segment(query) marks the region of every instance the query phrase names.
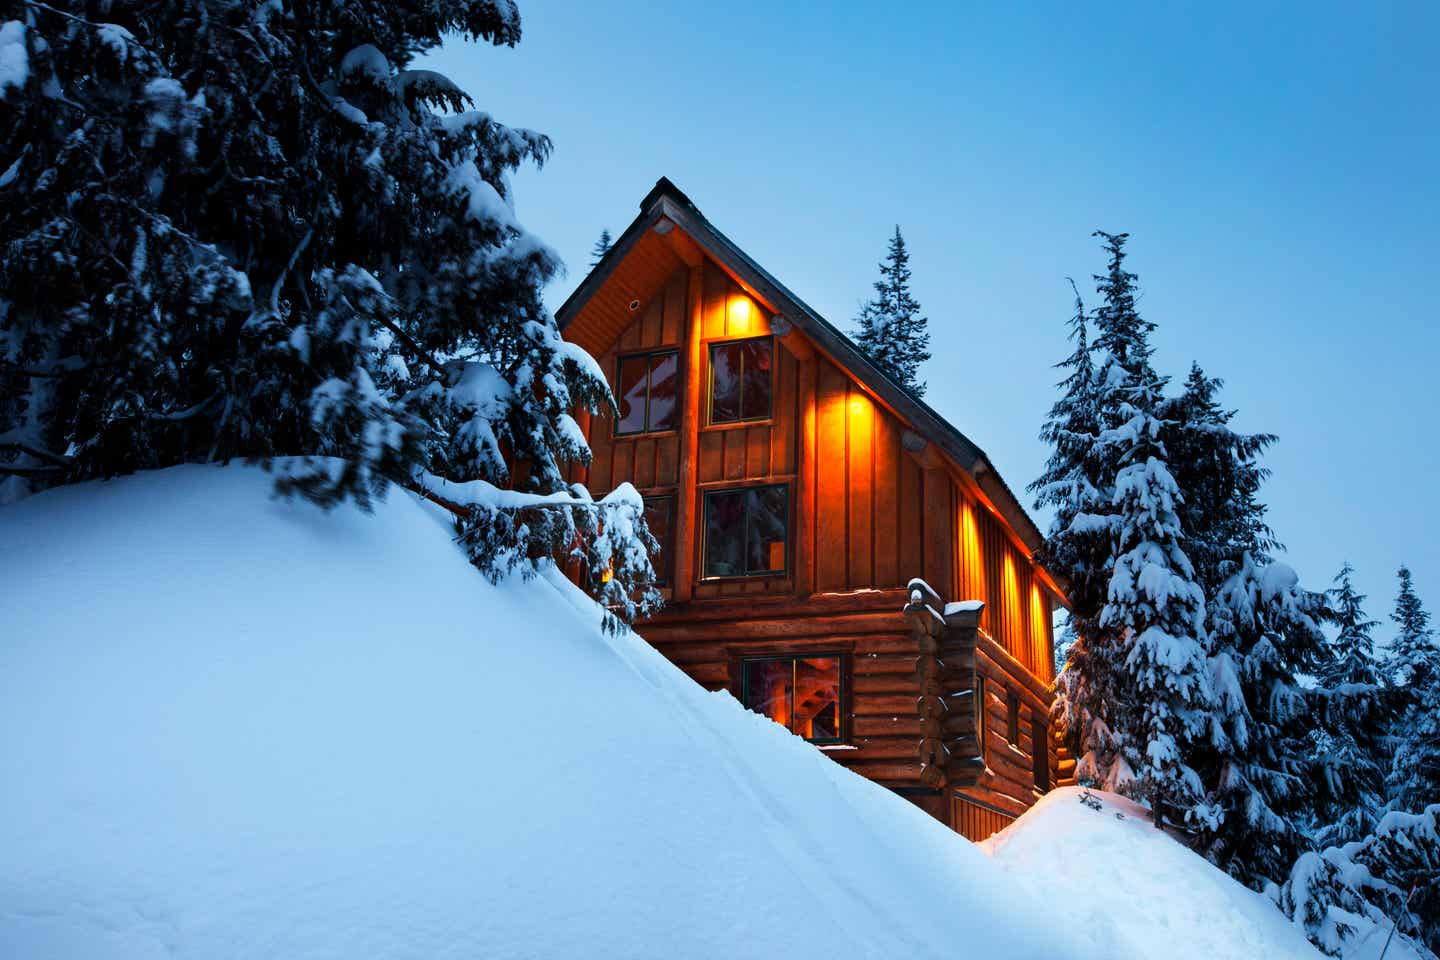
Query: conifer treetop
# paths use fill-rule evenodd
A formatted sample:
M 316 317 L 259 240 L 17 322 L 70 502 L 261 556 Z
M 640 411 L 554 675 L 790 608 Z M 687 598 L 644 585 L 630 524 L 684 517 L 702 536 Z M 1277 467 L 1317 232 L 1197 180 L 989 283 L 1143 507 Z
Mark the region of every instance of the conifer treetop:
M 900 228 L 897 224 L 889 242 L 886 258 L 879 265 L 880 277 L 874 284 L 875 296 L 863 304 L 857 319 L 857 329 L 852 335 L 858 346 L 880 370 L 917 398 L 923 397 L 927 384 L 918 377 L 919 366 L 930 359 L 928 321 L 910 291 L 910 257 Z

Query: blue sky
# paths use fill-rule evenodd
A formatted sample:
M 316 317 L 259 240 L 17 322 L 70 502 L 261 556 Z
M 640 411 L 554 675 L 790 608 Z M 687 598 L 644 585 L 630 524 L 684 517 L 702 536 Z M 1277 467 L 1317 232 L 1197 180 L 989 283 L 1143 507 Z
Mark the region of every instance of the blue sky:
M 658 176 L 670 176 L 724 232 L 830 320 L 846 329 L 869 289 L 889 231 L 900 223 L 913 253 L 914 292 L 931 318 L 930 402 L 985 449 L 1013 488 L 1037 475 L 1047 451 L 1034 436 L 1050 404 L 1071 303 L 1067 275 L 1088 292 L 1103 260 L 1092 230 L 1130 231 L 1131 268 L 1141 275 L 1143 312 L 1157 323 L 1157 365 L 1180 380 L 1194 359 L 1223 379 L 1241 429 L 1279 433 L 1266 499 L 1290 560 L 1312 587 L 1326 586 L 1345 557 L 1355 563 L 1373 615 L 1385 620 L 1394 598 L 1394 568 L 1408 561 L 1431 608 L 1440 608 L 1440 518 L 1436 506 L 1440 270 L 1440 74 L 1433 40 L 1440 32 L 1440 4 L 1001 5 L 952 3 L 789 5 L 741 0 L 725 5 L 521 0 L 525 39 L 514 51 L 452 43 L 430 59 L 502 121 L 547 132 L 556 144 L 551 163 L 515 177 L 519 217 L 565 256 L 572 272 L 549 291 L 556 307 L 584 275 L 590 247 L 603 226 L 619 233 Z

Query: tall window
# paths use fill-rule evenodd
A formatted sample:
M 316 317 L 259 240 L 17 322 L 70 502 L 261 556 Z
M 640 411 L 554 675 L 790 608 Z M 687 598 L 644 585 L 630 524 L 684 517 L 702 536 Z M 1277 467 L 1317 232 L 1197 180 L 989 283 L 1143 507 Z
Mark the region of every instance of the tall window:
M 771 415 L 773 386 L 771 337 L 715 343 L 710 346 L 710 363 L 709 424 L 719 424 L 768 419 Z
M 673 525 L 674 499 L 672 495 L 644 497 L 644 518 L 651 533 L 657 542 L 659 549 L 649 557 L 656 575 L 655 583 L 658 587 L 669 584 L 669 570 L 668 565 Z
M 742 686 L 742 701 L 747 708 L 769 717 L 805 739 L 819 743 L 837 743 L 843 740 L 841 656 L 837 654 L 773 657 L 742 660 L 741 664 Z
M 614 430 L 617 435 L 674 430 L 677 420 L 678 351 L 667 351 L 622 357 L 619 362 L 618 381 L 619 416 Z
M 1042 713 L 1032 708 L 1031 712 L 1032 734 L 1032 770 L 1035 788 L 1042 793 L 1050 791 L 1049 751 L 1048 744 L 1050 737 L 1049 728 Z
M 1020 742 L 1020 704 L 1018 694 L 1012 689 L 1007 691 L 1007 740 L 1011 746 L 1018 746 Z
M 709 492 L 704 495 L 704 553 L 703 576 L 708 577 L 734 577 L 785 573 L 787 566 L 788 485 L 773 485 Z
M 979 756 L 983 761 L 987 756 L 987 704 L 986 677 L 977 673 L 975 681 L 975 703 L 976 715 L 975 719 L 977 738 L 979 749 Z

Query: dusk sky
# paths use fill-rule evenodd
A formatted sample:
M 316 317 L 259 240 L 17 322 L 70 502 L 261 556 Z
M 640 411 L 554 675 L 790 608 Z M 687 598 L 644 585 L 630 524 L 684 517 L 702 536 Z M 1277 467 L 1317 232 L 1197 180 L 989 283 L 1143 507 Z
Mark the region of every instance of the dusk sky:
M 1223 396 L 1242 429 L 1280 434 L 1265 495 L 1289 559 L 1312 588 L 1324 588 L 1347 557 L 1388 638 L 1397 565 L 1408 561 L 1429 607 L 1440 608 L 1440 520 L 1435 509 L 1440 342 L 1434 300 L 1440 293 L 1440 68 L 1436 68 L 1440 4 L 1214 4 L 1157 12 L 1148 7 L 908 3 L 903 18 L 876 3 L 835 3 L 831 9 L 740 0 L 720 8 L 669 3 L 522 0 L 525 39 L 513 52 L 454 43 L 431 59 L 501 121 L 549 133 L 556 151 L 542 172 L 525 171 L 515 181 L 519 218 L 563 254 L 571 273 L 549 290 L 553 308 L 582 280 L 600 228 L 622 231 L 657 178 L 668 175 L 716 225 L 821 314 L 848 331 L 897 222 L 912 248 L 913 290 L 930 318 L 934 358 L 924 370 L 930 403 L 981 446 L 1017 492 L 1038 473 L 1047 451 L 1035 436 L 1050 404 L 1072 303 L 1068 275 L 1089 295 L 1104 260 L 1092 230 L 1128 231 L 1146 318 L 1158 323 L 1156 365 L 1179 381 L 1193 360 L 1228 383 Z

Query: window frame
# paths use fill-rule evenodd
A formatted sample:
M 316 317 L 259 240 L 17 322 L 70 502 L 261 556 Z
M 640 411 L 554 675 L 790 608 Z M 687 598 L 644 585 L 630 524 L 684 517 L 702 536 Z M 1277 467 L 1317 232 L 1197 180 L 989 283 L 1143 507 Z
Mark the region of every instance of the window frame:
M 793 500 L 789 481 L 722 486 L 700 490 L 700 509 L 698 515 L 700 530 L 699 549 L 700 582 L 714 582 L 764 578 L 784 578 L 790 576 L 793 518 Z M 775 570 L 734 574 L 711 574 L 708 569 L 708 547 L 710 535 L 708 512 L 710 498 L 715 495 L 741 493 L 767 488 L 781 488 L 785 490 L 785 522 L 784 565 L 781 570 Z M 748 510 L 744 516 L 748 531 L 749 517 Z
M 683 376 L 681 352 L 677 345 L 624 353 L 616 357 L 615 366 L 614 389 L 616 394 L 617 412 L 612 422 L 612 438 L 632 438 L 650 435 L 664 435 L 678 432 L 681 418 Z M 655 358 L 673 354 L 676 360 L 675 426 L 652 430 L 650 424 L 651 381 L 652 365 Z M 625 362 L 642 358 L 646 360 L 646 380 L 644 426 L 638 430 L 622 431 L 618 408 L 621 397 L 622 372 Z
M 834 659 L 838 666 L 837 700 L 838 736 L 834 738 L 803 738 L 806 742 L 819 746 L 844 745 L 848 743 L 849 727 L 846 706 L 849 685 L 847 681 L 848 661 L 846 651 L 828 648 L 787 653 L 766 653 L 747 656 L 742 654 L 738 658 L 738 670 L 740 682 L 740 703 L 747 711 L 756 712 L 748 705 L 749 695 L 749 683 L 747 667 L 750 663 L 789 661 L 792 668 L 790 713 L 792 724 L 785 729 L 793 735 L 801 736 L 793 730 L 794 708 L 793 702 L 799 659 Z
M 656 578 L 652 585 L 658 588 L 666 588 L 672 586 L 673 552 L 673 544 L 675 537 L 676 509 L 677 496 L 673 490 L 642 495 L 642 505 L 647 506 L 653 502 L 664 501 L 668 503 L 668 520 L 665 540 L 659 541 L 660 557 L 664 570 L 655 568 Z M 652 568 L 654 563 L 652 558 Z
M 777 365 L 776 361 L 775 338 L 772 334 L 750 337 L 709 340 L 706 350 L 706 390 L 705 403 L 706 409 L 705 426 L 720 428 L 769 422 L 774 420 Z M 766 341 L 771 352 L 769 400 L 766 413 L 757 417 L 742 417 L 718 421 L 714 417 L 714 353 L 716 348 L 757 341 Z M 744 386 L 743 365 L 740 373 L 741 391 L 738 406 L 743 411 Z

